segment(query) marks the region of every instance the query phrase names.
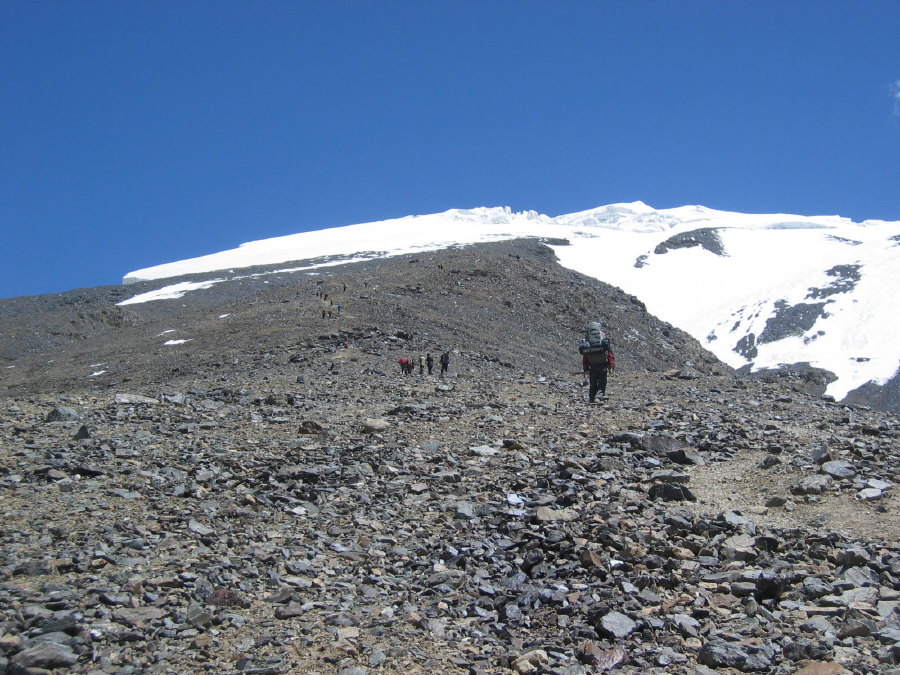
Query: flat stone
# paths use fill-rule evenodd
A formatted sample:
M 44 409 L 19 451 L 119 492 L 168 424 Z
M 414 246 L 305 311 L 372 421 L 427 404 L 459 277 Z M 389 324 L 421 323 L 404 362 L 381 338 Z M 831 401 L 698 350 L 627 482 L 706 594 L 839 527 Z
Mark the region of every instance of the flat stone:
M 796 671 L 794 675 L 841 675 L 845 673 L 850 673 L 845 668 L 838 663 L 832 662 L 815 661 L 813 662 L 807 661 L 803 663 L 803 667 Z
M 857 493 L 857 498 L 866 501 L 871 501 L 880 499 L 884 496 L 882 490 L 875 488 L 865 488 Z
M 553 509 L 545 506 L 541 506 L 536 509 L 535 520 L 540 523 L 562 521 L 572 521 L 578 518 L 578 514 L 575 510 L 570 508 L 560 509 Z
M 808 632 L 826 635 L 837 635 L 837 630 L 833 624 L 826 618 L 822 616 L 813 616 L 801 625 L 800 628 Z
M 385 431 L 391 427 L 389 422 L 381 418 L 369 418 L 364 421 L 362 431 L 367 434 L 373 434 Z
M 135 394 L 122 393 L 115 396 L 115 403 L 127 405 L 138 404 L 142 404 L 155 405 L 159 403 L 157 399 Z
M 11 657 L 11 662 L 24 668 L 46 668 L 51 669 L 74 666 L 79 658 L 68 645 L 51 642 L 36 642 Z
M 727 538 L 722 544 L 722 553 L 724 557 L 740 560 L 745 560 L 756 556 L 755 546 L 756 542 L 756 538 L 745 533 Z
M 696 501 L 696 498 L 690 490 L 685 486 L 672 483 L 656 483 L 649 489 L 649 496 L 652 500 L 675 501 Z
M 668 620 L 680 633 L 686 637 L 697 637 L 701 625 L 699 621 L 688 615 L 682 614 L 677 614 L 669 617 Z
M 46 417 L 46 421 L 50 422 L 78 420 L 80 417 L 78 413 L 72 408 L 64 406 L 57 406 L 50 411 Z
M 607 635 L 616 639 L 624 639 L 637 629 L 637 623 L 628 616 L 616 611 L 611 611 L 602 617 L 599 628 Z
M 204 536 L 212 534 L 215 530 L 212 528 L 193 519 L 189 519 L 188 527 L 191 531 Z
M 835 553 L 835 558 L 839 565 L 846 566 L 860 566 L 865 565 L 870 561 L 871 557 L 865 549 L 860 546 L 853 545 L 839 550 Z
M 275 611 L 275 617 L 280 620 L 289 619 L 303 615 L 306 611 L 301 603 L 297 602 L 291 602 L 287 605 L 277 607 Z
M 478 505 L 472 502 L 466 501 L 457 503 L 455 507 L 455 513 L 456 517 L 465 520 L 471 520 L 478 517 Z
M 851 462 L 844 460 L 835 460 L 826 462 L 822 465 L 821 470 L 825 473 L 837 479 L 848 479 L 856 476 L 856 471 L 853 464 Z
M 142 607 L 140 608 L 120 608 L 115 610 L 112 615 L 114 621 L 136 628 L 144 628 L 149 623 L 161 619 L 167 615 L 167 612 L 163 609 L 155 607 Z
M 549 665 L 549 658 L 546 651 L 539 649 L 535 649 L 519 656 L 512 661 L 511 666 L 515 672 L 524 675 L 532 673 L 536 673 L 544 669 L 545 666 Z
M 707 463 L 700 453 L 689 447 L 682 447 L 666 452 L 666 456 L 672 461 L 679 464 L 700 466 Z
M 729 510 L 724 512 L 720 517 L 727 523 L 735 527 L 750 529 L 754 527 L 753 521 L 737 512 Z
M 810 494 L 814 495 L 820 494 L 832 486 L 833 480 L 831 476 L 827 474 L 818 474 L 805 478 L 791 488 L 791 493 L 803 495 Z
M 212 624 L 213 618 L 212 614 L 204 608 L 196 603 L 192 603 L 189 607 L 186 614 L 186 619 L 188 623 L 196 628 L 202 629 L 206 629 Z

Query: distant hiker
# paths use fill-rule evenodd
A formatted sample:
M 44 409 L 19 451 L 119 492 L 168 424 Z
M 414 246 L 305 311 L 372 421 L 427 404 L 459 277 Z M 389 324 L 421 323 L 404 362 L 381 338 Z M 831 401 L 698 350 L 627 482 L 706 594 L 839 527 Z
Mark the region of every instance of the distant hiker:
M 331 309 L 327 310 L 328 319 L 331 319 L 333 314 L 332 310 Z
M 433 358 L 430 352 L 427 355 L 426 359 L 426 363 L 428 374 L 430 375 L 432 374 L 433 364 Z
M 614 357 L 609 339 L 602 330 L 600 322 L 592 322 L 586 325 L 585 338 L 579 345 L 579 352 L 583 355 L 582 362 L 583 371 L 589 374 L 590 381 L 589 392 L 589 402 L 594 403 L 597 395 L 603 398 L 606 394 L 608 372 L 614 369 Z
M 398 360 L 401 370 L 402 374 L 407 375 L 412 374 L 413 370 L 413 364 L 410 359 L 406 357 L 403 357 Z
M 322 312 L 322 319 L 324 320 L 326 317 L 326 311 L 323 307 Z
M 450 359 L 450 355 L 449 351 L 445 351 L 440 358 L 440 362 L 441 368 L 440 375 L 442 376 L 449 371 L 448 370 Z
M 426 365 L 426 358 L 424 354 L 422 354 L 419 358 L 419 372 L 420 376 L 424 375 L 424 373 Z
M 338 304 L 337 307 L 337 311 L 340 316 L 342 309 L 342 304 Z

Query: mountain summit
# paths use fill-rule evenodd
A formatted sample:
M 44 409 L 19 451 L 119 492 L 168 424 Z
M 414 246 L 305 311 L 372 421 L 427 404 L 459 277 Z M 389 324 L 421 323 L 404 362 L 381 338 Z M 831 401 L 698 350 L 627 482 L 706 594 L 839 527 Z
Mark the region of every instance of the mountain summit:
M 814 371 L 827 385 L 827 394 L 836 399 L 900 409 L 900 354 L 896 345 L 900 324 L 890 298 L 900 276 L 900 221 L 854 221 L 836 216 L 726 213 L 701 206 L 655 209 L 641 202 L 609 205 L 557 217 L 502 208 L 453 209 L 447 212 L 324 229 L 245 243 L 234 249 L 130 272 L 124 283 L 179 277 L 179 283 L 126 299 L 122 304 L 138 303 L 198 290 L 245 275 L 238 270 L 265 265 L 293 264 L 272 272 L 298 272 L 331 265 L 441 249 L 468 244 L 535 236 L 551 246 L 563 265 L 637 295 L 652 313 L 689 333 L 729 366 L 756 372 Z

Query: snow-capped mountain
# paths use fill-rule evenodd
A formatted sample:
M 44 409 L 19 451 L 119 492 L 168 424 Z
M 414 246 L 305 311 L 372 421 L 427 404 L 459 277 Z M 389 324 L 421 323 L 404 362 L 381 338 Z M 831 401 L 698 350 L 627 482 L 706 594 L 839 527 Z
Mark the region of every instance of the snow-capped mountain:
M 858 223 L 836 216 L 757 215 L 718 211 L 700 206 L 658 210 L 639 202 L 612 205 L 552 218 L 532 211 L 516 213 L 507 208 L 478 208 L 332 228 L 245 243 L 236 249 L 130 272 L 124 283 L 204 274 L 204 280 L 186 280 L 132 297 L 120 305 L 175 297 L 241 276 L 241 268 L 292 262 L 297 263 L 277 272 L 299 272 L 341 263 L 521 237 L 539 237 L 548 241 L 564 266 L 619 287 L 641 299 L 651 313 L 689 332 L 727 364 L 756 370 L 803 362 L 833 372 L 837 378 L 827 392 L 839 400 L 866 383 L 882 385 L 896 376 L 900 367 L 900 315 L 894 310 L 892 297 L 900 281 L 900 221 L 866 221 Z M 219 272 L 219 278 L 209 279 L 209 272 Z

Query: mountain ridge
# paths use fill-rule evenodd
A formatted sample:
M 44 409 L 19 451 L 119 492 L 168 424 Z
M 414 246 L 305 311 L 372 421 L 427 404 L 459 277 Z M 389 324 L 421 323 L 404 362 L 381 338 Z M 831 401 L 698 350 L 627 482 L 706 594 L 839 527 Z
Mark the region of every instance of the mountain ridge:
M 236 249 L 130 272 L 124 280 L 204 277 L 207 283 L 219 283 L 207 275 L 217 271 L 220 278 L 237 278 L 245 267 L 295 263 L 284 271 L 303 272 L 328 265 L 432 251 L 459 245 L 530 237 L 557 242 L 551 246 L 563 265 L 618 287 L 640 298 L 654 314 L 691 334 L 731 367 L 762 371 L 808 363 L 832 374 L 826 390 L 837 400 L 868 400 L 900 410 L 900 355 L 896 346 L 900 323 L 893 312 L 890 290 L 900 278 L 900 222 L 870 220 L 859 223 L 837 216 L 800 216 L 788 214 L 744 214 L 694 206 L 657 210 L 641 202 L 608 205 L 552 218 L 533 211 L 515 212 L 508 208 L 455 209 L 441 213 L 326 229 L 245 243 Z M 141 302 L 155 297 L 135 295 L 126 302 Z
M 335 266 L 301 275 L 257 267 L 257 272 L 178 298 L 123 306 L 133 287 L 112 286 L 0 303 L 4 323 L 24 323 L 22 332 L 0 334 L 0 356 L 15 368 L 6 368 L 4 380 L 9 387 L 34 387 L 37 379 L 44 388 L 108 388 L 125 376 L 130 381 L 143 381 L 140 370 L 153 370 L 159 382 L 171 376 L 165 368 L 189 368 L 194 353 L 204 354 L 204 361 L 233 358 L 270 349 L 289 351 L 296 342 L 322 333 L 349 330 L 355 334 L 377 328 L 380 332 L 427 335 L 443 346 L 464 344 L 487 359 L 511 364 L 518 358 L 543 362 L 547 377 L 570 372 L 581 366 L 572 352 L 586 320 L 605 320 L 621 351 L 620 367 L 668 369 L 690 361 L 696 368 L 730 370 L 686 334 L 650 316 L 641 301 L 617 289 L 559 266 L 550 248 L 533 240 L 514 240 Z M 342 312 L 329 305 L 331 319 L 320 316 L 325 307 L 315 291 L 338 284 L 349 284 L 349 291 L 340 293 Z M 107 373 L 91 377 L 93 363 L 108 362 Z M 210 345 L 221 341 L 226 354 L 209 354 Z M 188 340 L 178 345 L 164 345 L 168 339 Z M 522 325 L 522 314 L 531 316 L 531 325 Z M 158 283 L 144 281 L 141 287 L 154 288 Z

